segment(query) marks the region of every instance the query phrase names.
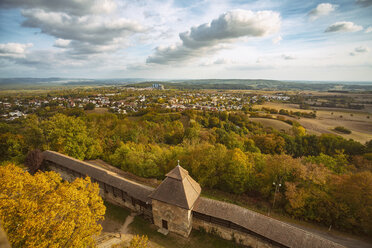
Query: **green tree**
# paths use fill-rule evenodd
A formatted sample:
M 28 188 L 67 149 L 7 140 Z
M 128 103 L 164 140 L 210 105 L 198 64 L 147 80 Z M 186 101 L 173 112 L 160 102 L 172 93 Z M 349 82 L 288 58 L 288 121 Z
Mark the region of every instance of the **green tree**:
M 155 144 L 146 146 L 142 144 L 137 144 L 130 142 L 125 144 L 123 143 L 117 148 L 114 154 L 110 156 L 110 161 L 116 166 L 126 171 L 129 171 L 137 175 L 144 177 L 160 177 L 161 175 L 160 169 L 161 159 L 164 155 L 164 150 Z
M 46 144 L 44 145 L 44 149 L 50 149 L 79 159 L 90 158 L 95 158 L 100 151 L 99 146 L 96 140 L 89 136 L 86 125 L 82 119 L 71 116 L 66 116 L 62 114 L 57 114 L 42 123 L 43 129 L 46 139 Z
M 175 145 L 181 143 L 183 139 L 184 133 L 184 128 L 182 123 L 181 122 L 177 120 L 177 121 L 170 122 L 165 128 L 166 128 L 165 140 L 167 144 L 171 144 Z
M 23 136 L 19 134 L 6 133 L 4 134 L 0 134 L 0 161 L 11 161 L 17 163 L 22 163 L 25 157 L 26 151 L 27 153 L 27 148 L 24 141 L 24 137 Z
M 204 143 L 197 145 L 193 145 L 187 149 L 187 155 L 182 159 L 182 163 L 187 167 L 191 168 L 191 172 L 193 177 L 199 182 L 202 187 L 207 187 L 212 188 L 216 186 L 220 179 L 221 173 L 221 169 L 225 166 L 227 149 L 224 145 L 218 144 L 214 146 L 208 143 Z
M 84 107 L 85 110 L 94 110 L 95 108 L 95 104 L 93 103 L 87 103 Z
M 253 166 L 247 158 L 247 157 L 240 149 L 236 148 L 229 151 L 228 154 L 228 161 L 225 168 L 223 168 L 223 172 L 221 178 L 223 183 L 220 185 L 221 189 L 240 194 L 246 191 L 250 172 Z
M 201 130 L 200 124 L 195 121 L 196 120 L 190 119 L 190 124 L 188 128 L 186 128 L 185 133 L 185 138 L 188 139 L 193 142 L 193 141 L 196 142 L 199 138 L 200 128 Z
M 309 156 L 305 158 L 305 161 L 317 164 L 322 164 L 328 168 L 329 169 L 337 173 L 342 173 L 346 171 L 346 167 L 348 163 L 346 156 L 342 153 L 337 154 L 332 157 L 322 153 L 320 155 L 316 156 Z
M 37 149 L 41 149 L 45 141 L 44 133 L 43 132 L 39 118 L 35 115 L 32 114 L 28 116 L 24 123 L 24 129 L 23 131 L 25 139 L 25 142 L 29 150 Z

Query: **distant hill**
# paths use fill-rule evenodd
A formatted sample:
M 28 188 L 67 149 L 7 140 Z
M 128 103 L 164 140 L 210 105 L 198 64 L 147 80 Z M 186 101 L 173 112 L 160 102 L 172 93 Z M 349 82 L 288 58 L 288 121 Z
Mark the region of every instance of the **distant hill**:
M 69 78 L 64 78 L 53 77 L 49 78 L 0 78 L 0 89 L 36 89 L 50 87 L 59 87 L 64 86 L 68 87 L 81 86 L 100 86 L 121 85 L 131 87 L 150 87 L 155 83 L 163 84 L 167 89 L 233 89 L 256 90 L 310 90 L 335 92 L 358 91 L 372 91 L 372 82 L 332 82 L 310 81 L 287 81 L 256 79 L 211 79 L 189 80 L 155 80 L 140 78 L 99 79 Z
M 358 83 L 348 82 L 334 83 L 336 82 L 311 82 L 301 81 L 303 82 L 289 81 L 267 80 L 261 79 L 205 79 L 201 80 L 185 80 L 163 81 L 148 81 L 126 85 L 129 87 L 151 87 L 153 83 L 162 83 L 166 88 L 173 89 L 234 89 L 257 90 L 308 90 L 327 91 L 337 89 L 340 91 L 365 90 L 372 91 L 372 83 L 364 82 L 360 86 Z
M 137 82 L 142 82 L 147 79 L 134 78 L 114 79 L 94 79 L 72 78 L 63 78 L 53 77 L 51 78 L 0 78 L 0 89 L 33 89 L 49 87 L 64 86 L 85 86 L 120 85 L 124 85 Z

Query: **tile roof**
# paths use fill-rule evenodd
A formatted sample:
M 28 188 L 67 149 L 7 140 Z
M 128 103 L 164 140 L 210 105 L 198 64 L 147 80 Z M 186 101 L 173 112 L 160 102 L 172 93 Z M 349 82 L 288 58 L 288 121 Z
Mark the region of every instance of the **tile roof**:
M 193 179 L 189 175 L 187 171 L 178 165 L 172 170 L 166 174 L 166 178 L 150 196 L 150 198 L 181 207 L 187 209 L 192 209 L 196 200 L 197 200 L 201 192 L 201 188 L 199 184 Z

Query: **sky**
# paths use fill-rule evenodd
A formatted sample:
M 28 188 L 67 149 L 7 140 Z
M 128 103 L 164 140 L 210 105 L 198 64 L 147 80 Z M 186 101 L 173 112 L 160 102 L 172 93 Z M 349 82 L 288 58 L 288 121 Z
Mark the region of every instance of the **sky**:
M 0 77 L 52 77 L 75 78 L 141 78 L 164 79 L 189 79 L 222 78 L 336 81 L 372 81 L 372 0 L 338 0 L 322 1 L 300 0 L 262 0 L 258 1 L 242 0 L 206 0 L 202 1 L 190 0 L 55 0 L 0 0 Z

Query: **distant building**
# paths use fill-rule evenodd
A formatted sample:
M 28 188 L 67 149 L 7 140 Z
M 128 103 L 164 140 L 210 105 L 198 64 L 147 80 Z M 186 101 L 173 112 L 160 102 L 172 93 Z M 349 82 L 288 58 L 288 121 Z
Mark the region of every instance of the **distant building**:
M 156 84 L 158 83 L 154 84 L 153 83 L 152 88 L 160 90 L 164 90 L 164 86 L 161 84 Z
M 21 112 L 17 110 L 13 112 L 11 112 L 10 111 L 9 116 L 17 118 L 20 117 L 24 116 L 25 115 Z

